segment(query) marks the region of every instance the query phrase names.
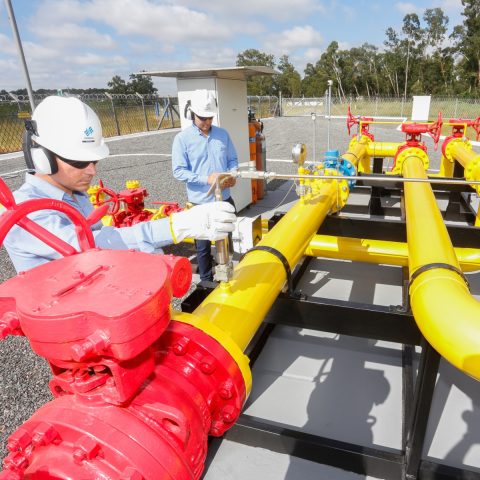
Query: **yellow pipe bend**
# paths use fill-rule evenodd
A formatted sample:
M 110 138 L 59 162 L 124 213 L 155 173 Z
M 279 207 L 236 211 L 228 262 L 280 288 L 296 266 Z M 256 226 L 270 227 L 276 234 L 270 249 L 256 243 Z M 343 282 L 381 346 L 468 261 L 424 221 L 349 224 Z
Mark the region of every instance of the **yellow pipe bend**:
M 466 283 L 459 273 L 445 268 L 435 267 L 424 271 L 414 278 L 410 286 L 410 300 L 413 314 L 418 326 L 429 343 L 452 364 L 476 379 L 480 379 L 480 304 L 470 294 Z M 459 270 L 459 264 L 430 185 L 426 183 L 413 183 L 405 182 L 405 201 L 410 274 L 411 278 L 419 268 L 435 264 L 444 264 Z M 422 160 L 413 155 L 405 158 L 403 166 L 403 177 L 408 178 L 427 178 Z
M 470 142 L 454 139 L 447 144 L 447 150 L 450 155 L 464 167 L 464 173 L 467 181 L 480 181 L 480 154 L 473 151 Z M 480 193 L 480 185 L 471 185 L 477 191 L 475 192 Z

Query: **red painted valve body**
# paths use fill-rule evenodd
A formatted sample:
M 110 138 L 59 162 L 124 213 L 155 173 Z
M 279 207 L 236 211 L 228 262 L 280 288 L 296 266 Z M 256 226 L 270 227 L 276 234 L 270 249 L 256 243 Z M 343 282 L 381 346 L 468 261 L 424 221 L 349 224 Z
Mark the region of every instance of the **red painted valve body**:
M 243 378 L 235 362 L 222 346 L 203 332 L 188 325 L 170 321 L 170 303 L 172 292 L 179 296 L 185 294 L 191 282 L 190 264 L 186 259 L 167 256 L 156 256 L 130 251 L 106 251 L 92 249 L 41 266 L 12 278 L 0 286 L 0 319 L 14 327 L 10 333 L 25 333 L 35 351 L 49 360 L 54 376 L 49 385 L 57 398 L 37 411 L 8 441 L 9 452 L 0 479 L 56 480 L 96 478 L 126 480 L 199 479 L 206 455 L 208 434 L 221 435 L 234 423 L 246 398 Z
M 140 187 L 125 189 L 117 193 L 103 185 L 100 180 L 100 187 L 95 195 L 95 205 L 100 206 L 106 204 L 111 204 L 109 212 L 112 218 L 112 225 L 116 227 L 122 227 L 131 226 L 149 220 L 154 216 L 155 213 L 145 208 L 145 199 L 148 195 L 146 188 Z M 178 203 L 172 202 L 163 202 L 155 201 L 151 204 L 162 205 L 160 208 L 161 216 L 165 217 L 183 210 Z M 99 200 L 102 194 L 106 196 L 106 200 Z
M 144 199 L 148 194 L 145 188 L 141 187 L 123 190 L 118 194 L 120 201 L 124 203 L 125 208 L 114 215 L 113 214 L 114 226 L 118 227 L 129 226 L 145 221 L 147 221 L 153 216 L 153 212 L 145 209 Z

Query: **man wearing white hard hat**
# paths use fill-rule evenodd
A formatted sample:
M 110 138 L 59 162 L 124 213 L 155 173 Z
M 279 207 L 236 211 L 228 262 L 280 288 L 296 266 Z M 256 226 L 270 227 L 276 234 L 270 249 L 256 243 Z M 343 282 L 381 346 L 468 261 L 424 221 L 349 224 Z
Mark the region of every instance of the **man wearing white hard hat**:
M 174 178 L 186 183 L 188 201 L 196 205 L 202 204 L 206 205 L 211 204 L 216 200 L 210 189 L 220 173 L 235 171 L 238 167 L 237 153 L 228 132 L 224 129 L 212 124 L 217 112 L 216 100 L 212 93 L 206 90 L 197 90 L 192 93 L 191 99 L 187 102 L 184 114 L 186 118 L 192 120 L 192 124 L 175 137 L 172 148 L 172 166 Z M 207 240 L 196 240 L 198 271 L 201 281 L 213 281 L 213 265 L 211 251 L 211 242 Z M 235 185 L 235 177 L 231 176 L 222 180 L 222 199 L 234 206 L 229 189 Z
M 17 202 L 33 199 L 48 198 L 63 201 L 77 209 L 86 217 L 94 210 L 86 193 L 96 173 L 96 163 L 109 156 L 109 149 L 105 143 L 99 118 L 89 106 L 75 98 L 50 96 L 44 99 L 34 111 L 31 121 L 27 121 L 23 147 L 26 162 L 31 171 L 27 173 L 25 182 L 14 194 Z M 133 226 L 119 228 L 102 226 L 101 221 L 91 227 L 97 247 L 108 249 L 134 249 L 151 253 L 161 252 L 162 247 L 189 237 L 213 240 L 223 238 L 232 231 L 235 218 L 233 207 L 224 201 L 213 205 L 204 205 L 173 214 L 167 218 L 137 224 Z M 20 227 L 14 226 L 3 243 L 17 271 L 23 271 L 57 258 L 61 255 Z M 64 214 L 50 209 L 29 214 L 30 218 L 63 240 L 77 248 L 78 244 L 75 227 Z

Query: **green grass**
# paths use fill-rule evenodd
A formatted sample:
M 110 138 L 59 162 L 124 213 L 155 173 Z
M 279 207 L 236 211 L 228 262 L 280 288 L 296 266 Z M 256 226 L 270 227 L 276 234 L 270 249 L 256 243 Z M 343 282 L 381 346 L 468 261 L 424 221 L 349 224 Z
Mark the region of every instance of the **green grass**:
M 160 110 L 160 117 L 156 116 L 153 106 L 146 106 L 145 110 L 148 124 L 148 130 L 145 120 L 145 116 L 141 106 L 122 106 L 116 107 L 116 120 L 110 105 L 106 104 L 96 110 L 101 122 L 104 136 L 108 137 L 148 131 L 157 130 L 164 111 Z M 22 137 L 24 129 L 24 123 L 23 119 L 19 119 L 16 114 L 3 115 L 0 108 L 0 154 L 20 151 L 22 147 Z M 170 118 L 165 118 L 160 128 L 172 128 L 172 123 Z M 180 127 L 180 121 L 175 115 L 174 120 L 174 127 Z
M 88 103 L 99 115 L 105 137 L 157 130 L 164 110 L 160 109 L 160 116 L 157 116 L 153 105 L 145 105 L 145 114 L 141 105 L 127 101 L 123 104 L 115 104 L 116 120 L 109 100 L 92 101 Z M 352 114 L 366 116 L 402 117 L 411 118 L 412 101 L 404 102 L 400 99 L 371 99 L 366 98 L 359 100 L 351 99 Z M 0 153 L 7 153 L 21 150 L 22 135 L 24 128 L 23 119 L 18 118 L 18 108 L 16 104 L 0 104 Z M 480 100 L 445 98 L 438 98 L 432 97 L 430 108 L 430 120 L 435 121 L 440 110 L 445 121 L 451 118 L 463 118 L 474 119 L 480 116 Z M 283 99 L 283 116 L 295 116 L 310 115 L 313 111 L 321 115 L 325 114 L 324 98 L 314 99 Z M 263 118 L 271 116 L 271 109 L 275 104 L 275 100 L 269 102 L 262 98 L 259 102 L 254 99 L 250 104 L 257 118 Z M 333 116 L 347 116 L 348 103 L 338 104 L 333 100 L 331 110 Z M 170 118 L 165 118 L 160 128 L 172 128 L 172 123 Z M 174 115 L 174 127 L 180 127 L 180 120 Z M 444 127 L 443 133 L 448 134 Z M 146 114 L 148 129 L 145 119 Z

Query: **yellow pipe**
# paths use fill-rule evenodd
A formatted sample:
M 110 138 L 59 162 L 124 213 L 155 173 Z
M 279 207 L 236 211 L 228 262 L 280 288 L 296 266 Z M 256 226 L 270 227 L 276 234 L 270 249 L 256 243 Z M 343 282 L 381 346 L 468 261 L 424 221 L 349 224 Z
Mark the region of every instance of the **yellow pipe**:
M 381 142 L 373 141 L 368 144 L 367 149 L 369 156 L 376 157 L 394 157 L 396 154 L 399 147 L 406 142 Z
M 465 179 L 468 181 L 480 181 L 480 155 L 472 150 L 472 146 L 468 140 L 465 141 L 460 138 L 449 141 L 446 148 L 446 157 L 451 158 L 459 162 L 464 168 Z M 471 185 L 477 191 L 475 192 L 480 193 L 480 185 Z
M 268 248 L 273 252 L 277 251 L 280 256 L 261 250 L 254 250 L 247 254 L 235 268 L 231 280 L 220 284 L 197 308 L 192 314 L 180 313 L 174 314 L 174 319 L 193 325 L 217 340 L 232 356 L 241 370 L 245 383 L 247 394 L 251 391 L 251 372 L 248 365 L 248 359 L 243 353 L 283 287 L 287 278 L 286 268 L 279 256 L 287 262 L 289 269 L 293 269 L 303 255 L 305 249 L 329 212 L 337 208 L 345 193 L 343 189 L 349 185 L 339 176 L 328 180 L 316 179 L 312 175 L 312 179 L 305 182 L 308 191 L 262 239 L 257 246 Z M 351 161 L 355 167 L 366 155 L 365 144 L 358 144 L 348 154 L 341 156 Z
M 476 167 L 480 159 L 480 155 L 473 151 L 470 142 L 465 143 L 462 139 L 458 139 L 459 141 L 453 140 L 449 142 L 448 147 L 448 151 L 454 159 L 458 161 L 465 169 L 473 162 Z
M 197 308 L 192 314 L 176 313 L 172 316 L 175 320 L 190 324 L 203 331 L 216 340 L 227 350 L 240 368 L 245 384 L 247 396 L 251 389 L 252 381 L 248 358 L 243 353 L 248 344 L 262 322 L 268 311 L 282 289 L 286 279 L 286 270 L 280 259 L 271 253 L 257 250 L 247 254 L 235 268 L 231 280 L 220 284 Z M 318 180 L 322 185 L 317 191 L 302 198 L 283 217 L 268 234 L 264 236 L 257 246 L 269 247 L 281 252 L 291 268 L 298 262 L 311 238 L 316 232 L 326 216 L 336 203 L 338 184 L 338 180 Z
M 470 294 L 466 283 L 460 274 L 447 268 L 433 265 L 438 264 L 450 265 L 452 269 L 459 269 L 459 264 L 430 185 L 426 183 L 412 183 L 406 182 L 404 187 L 408 246 L 409 250 L 409 266 L 411 278 L 410 293 L 411 306 L 416 321 L 424 336 L 435 349 L 451 363 L 476 379 L 480 379 L 480 305 Z M 410 155 L 404 160 L 402 173 L 405 178 L 427 178 L 423 162 L 417 155 Z M 428 268 L 411 280 L 416 271 L 424 266 Z
M 356 261 L 369 263 L 399 266 L 408 266 L 408 244 L 404 242 L 399 242 L 323 235 L 316 234 L 311 240 L 305 251 L 305 255 L 308 256 Z M 463 272 L 470 272 L 480 270 L 480 250 L 471 248 L 461 248 L 457 247 L 454 250 L 459 262 L 461 268 Z
M 230 282 L 221 284 L 219 288 L 215 289 L 193 313 L 199 319 L 195 325 L 200 328 L 208 322 L 222 329 L 239 347 L 243 352 L 280 292 L 286 280 L 285 268 L 282 263 L 275 255 L 260 250 L 248 253 L 237 266 Z M 337 191 L 337 180 L 323 181 L 322 188 L 318 192 L 306 196 L 290 209 L 271 231 L 256 245 L 270 247 L 282 253 L 292 269 L 298 262 L 310 240 L 316 232 L 326 216 L 336 203 Z

